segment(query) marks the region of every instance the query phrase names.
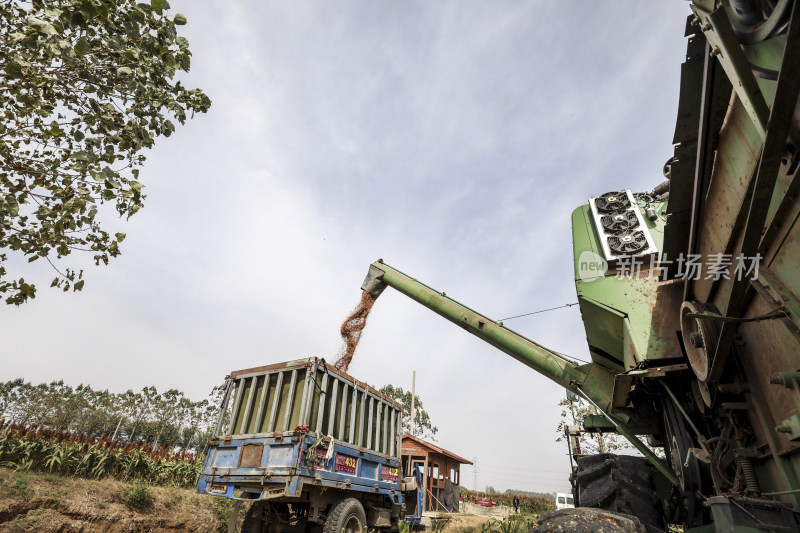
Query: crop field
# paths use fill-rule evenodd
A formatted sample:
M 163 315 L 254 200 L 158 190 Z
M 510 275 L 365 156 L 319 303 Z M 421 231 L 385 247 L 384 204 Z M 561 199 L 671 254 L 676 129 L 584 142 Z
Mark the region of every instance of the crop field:
M 184 488 L 192 488 L 196 485 L 201 465 L 194 454 L 183 451 L 175 453 L 164 447 L 156 449 L 143 442 L 122 444 L 105 437 L 100 438 L 63 431 L 11 423 L 6 426 L 0 420 L 0 465 L 21 471 L 36 471 L 95 479 L 112 478 L 124 481 L 137 481 L 148 484 Z

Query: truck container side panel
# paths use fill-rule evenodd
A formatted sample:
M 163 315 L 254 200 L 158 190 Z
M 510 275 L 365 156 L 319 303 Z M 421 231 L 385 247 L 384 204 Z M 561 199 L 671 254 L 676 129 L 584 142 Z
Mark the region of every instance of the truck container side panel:
M 282 387 L 280 393 L 281 400 L 275 425 L 275 427 L 282 428 L 288 426 L 287 421 L 289 420 L 297 381 L 297 370 L 292 370 L 288 376 L 288 379 L 284 378 Z
M 397 481 L 391 472 L 399 472 L 400 460 L 360 451 L 342 443 L 335 442 L 333 458 L 326 461 L 324 457 L 327 450 L 321 447 L 317 451 L 320 461 L 313 469 L 301 458 L 300 448 L 313 445 L 317 438 L 314 434 L 309 434 L 300 442 L 277 442 L 277 438 L 267 438 L 234 440 L 228 445 L 214 447 L 207 458 L 202 471 L 203 482 L 198 485 L 200 492 L 205 492 L 209 482 L 216 484 L 235 484 L 243 490 L 261 493 L 261 497 L 271 490 L 282 492 L 288 486 L 288 492 L 295 495 L 302 487 L 302 479 L 309 483 L 338 488 L 346 486 L 352 490 L 375 493 L 376 489 L 388 492 L 396 503 L 400 503 Z M 263 445 L 260 467 L 256 468 L 240 466 L 239 450 Z M 266 474 L 268 481 L 262 490 L 262 482 Z M 383 470 L 387 472 L 386 479 L 382 475 Z M 230 498 L 233 493 L 225 492 Z
M 359 414 L 359 406 L 357 385 L 353 389 L 350 410 L 350 415 L 349 419 L 350 423 L 349 432 L 349 442 L 353 444 L 357 444 L 357 436 L 356 434 L 357 422 Z
M 340 440 L 344 440 L 349 442 L 349 434 L 350 410 L 349 408 L 352 396 L 350 390 L 351 387 L 346 383 L 342 381 L 340 394 L 341 398 L 340 403 L 341 407 L 341 411 L 337 420 L 333 434 Z
M 369 409 L 369 413 L 367 421 L 367 431 L 366 448 L 372 449 L 374 438 L 373 439 L 374 429 L 375 403 L 373 397 L 368 397 Z
M 295 372 L 296 376 L 295 380 L 296 382 L 293 392 L 290 396 L 291 400 L 290 405 L 286 408 L 290 408 L 288 421 L 288 425 L 285 421 L 281 427 L 286 428 L 290 430 L 300 425 L 302 406 L 302 401 L 305 392 L 306 376 L 307 372 L 303 369 Z
M 269 452 L 266 459 L 266 463 L 262 465 L 267 467 L 284 466 L 291 465 L 296 445 L 291 443 L 289 444 L 274 444 L 269 447 Z
M 324 401 L 327 397 L 328 375 L 326 374 L 322 375 L 316 374 L 315 379 L 316 383 L 311 392 L 311 401 L 312 415 L 308 420 L 308 424 L 311 428 L 312 431 L 319 432 L 324 414 Z
M 311 389 L 316 388 L 312 380 L 310 373 L 306 372 L 304 375 L 302 398 L 300 402 L 300 410 L 299 414 L 298 425 L 307 425 L 306 421 L 308 417 L 309 405 L 308 399 Z
M 377 451 L 381 451 L 381 447 L 382 443 L 381 438 L 382 409 L 383 405 L 379 402 L 376 401 L 376 414 L 374 427 L 373 432 L 373 436 L 374 440 L 372 448 Z
M 355 445 L 355 429 L 357 424 L 356 413 L 357 406 L 356 403 L 356 389 L 352 386 L 348 386 L 347 405 L 347 411 L 345 414 L 346 418 L 344 418 L 346 421 L 344 428 L 344 433 L 340 440 L 346 440 Z
M 329 393 L 330 399 L 328 409 L 328 414 L 325 425 L 325 433 L 329 435 L 335 435 L 335 425 L 337 421 L 337 416 L 330 410 L 335 410 L 338 405 L 337 401 L 341 382 L 337 379 L 334 379 Z
M 358 393 L 358 426 L 357 441 L 355 444 L 362 447 L 366 441 L 365 415 L 366 411 L 366 393 L 360 390 Z
M 242 419 L 242 424 L 240 430 L 241 433 L 251 433 L 256 431 L 252 426 L 256 413 L 257 408 L 256 406 L 257 400 L 260 396 L 265 384 L 265 376 L 253 376 L 250 380 L 250 387 L 246 396 L 247 400 L 245 404 L 244 413 Z
M 284 372 L 277 372 L 276 374 L 268 376 L 268 382 L 259 395 L 258 415 L 255 420 L 252 426 L 252 432 L 266 433 L 276 431 L 275 422 L 278 410 L 280 409 L 281 399 L 280 390 L 283 380 Z
M 352 443 L 352 440 L 350 436 L 350 428 L 352 424 L 352 409 L 353 387 L 346 383 L 343 383 L 341 394 L 341 411 L 336 431 L 336 437 L 340 440 Z
M 235 434 L 235 428 L 241 424 L 241 412 L 240 407 L 242 400 L 243 392 L 244 394 L 243 380 L 240 379 L 236 382 L 234 390 L 234 406 L 233 404 L 230 426 L 227 433 L 232 435 Z
M 261 380 L 260 386 L 257 388 L 255 396 L 256 408 L 254 421 L 252 424 L 254 432 L 265 432 L 263 420 L 264 421 L 266 414 L 267 399 L 269 388 L 264 383 L 265 380 Z
M 219 446 L 214 448 L 209 457 L 209 461 L 212 467 L 219 468 L 230 468 L 235 467 L 238 462 L 239 451 L 239 447 L 231 447 Z

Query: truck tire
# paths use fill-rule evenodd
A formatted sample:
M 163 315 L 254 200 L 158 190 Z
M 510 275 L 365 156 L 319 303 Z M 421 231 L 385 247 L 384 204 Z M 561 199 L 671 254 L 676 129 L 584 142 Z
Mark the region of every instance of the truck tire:
M 591 508 L 570 508 L 548 513 L 540 518 L 536 527 L 531 529 L 529 533 L 648 533 L 646 528 L 637 517 Z
M 579 458 L 576 478 L 579 506 L 590 507 L 636 517 L 645 527 L 648 533 L 664 533 L 667 529 L 660 500 L 654 491 L 652 477 L 652 466 L 646 458 L 610 454 L 600 454 Z
M 245 515 L 244 521 L 242 526 L 241 533 L 263 533 L 265 524 L 261 517 L 263 512 L 259 509 L 260 503 L 254 503 L 250 507 Z
M 360 502 L 354 498 L 346 498 L 336 504 L 328 516 L 325 522 L 323 533 L 366 533 L 366 516 L 363 508 Z
M 279 503 L 269 504 L 262 501 L 253 502 L 245 516 L 244 521 L 242 526 L 241 533 L 281 533 L 287 531 L 287 527 L 281 523 L 281 519 L 275 513 L 282 512 L 288 516 L 288 507 L 284 504 Z M 285 517 L 283 519 L 284 523 L 289 520 Z

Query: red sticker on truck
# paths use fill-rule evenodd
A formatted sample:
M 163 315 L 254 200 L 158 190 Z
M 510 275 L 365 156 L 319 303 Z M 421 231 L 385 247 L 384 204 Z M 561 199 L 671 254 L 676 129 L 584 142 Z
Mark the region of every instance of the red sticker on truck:
M 357 463 L 358 459 L 355 457 L 350 456 L 341 454 L 337 454 L 335 464 L 335 470 L 341 472 L 352 474 L 356 474 Z
M 398 480 L 399 469 L 396 467 L 392 467 L 385 465 L 381 465 L 381 481 L 397 482 Z

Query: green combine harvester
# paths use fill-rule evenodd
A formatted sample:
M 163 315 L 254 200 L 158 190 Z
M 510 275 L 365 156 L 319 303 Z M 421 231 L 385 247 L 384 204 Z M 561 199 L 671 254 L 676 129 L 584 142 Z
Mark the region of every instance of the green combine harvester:
M 615 191 L 590 198 L 572 213 L 576 288 L 592 363 L 579 365 L 379 261 L 371 265 L 362 288 L 376 298 L 389 285 L 587 400 L 601 413 L 584 419 L 585 431 L 616 431 L 630 441 L 645 458 L 608 455 L 581 457 L 572 481 L 580 509 L 557 511 L 540 526 L 538 531 L 600 531 L 598 521 L 605 522 L 603 531 L 667 531 L 667 524 L 683 524 L 685 532 L 800 532 L 800 205 L 800 109 L 800 7 L 790 0 L 693 0 L 686 27 L 688 46 L 682 76 L 673 155 L 663 170 L 667 180 L 648 192 Z M 664 450 L 663 460 L 643 442 Z

